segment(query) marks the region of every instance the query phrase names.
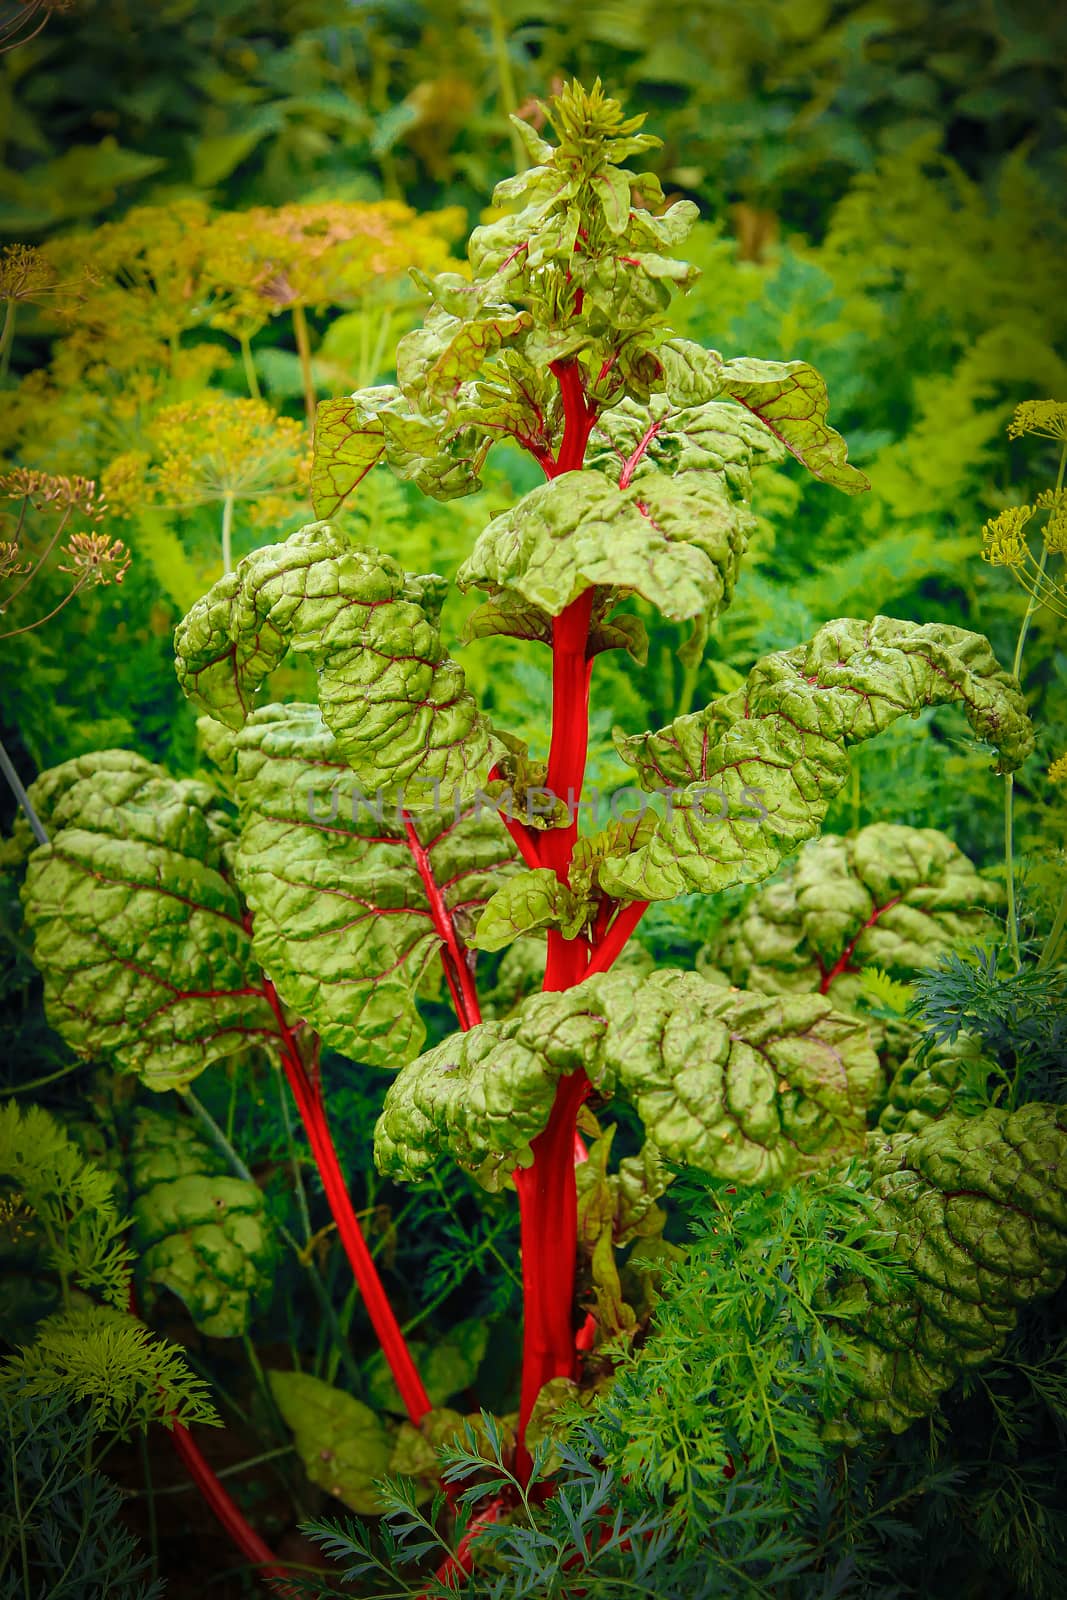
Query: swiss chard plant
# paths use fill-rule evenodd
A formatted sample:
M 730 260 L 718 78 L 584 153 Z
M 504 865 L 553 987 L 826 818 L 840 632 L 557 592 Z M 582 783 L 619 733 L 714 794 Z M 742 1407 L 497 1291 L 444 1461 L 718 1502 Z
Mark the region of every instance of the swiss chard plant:
M 600 91 L 572 84 L 550 103 L 555 146 L 515 119 L 531 166 L 496 190 L 497 217 L 472 233 L 466 269 L 424 278 L 426 321 L 398 344 L 395 382 L 320 405 L 315 419 L 314 524 L 241 560 L 189 612 L 176 635 L 178 678 L 198 709 L 218 783 L 179 779 L 123 750 L 80 757 L 44 774 L 30 790 L 40 841 L 28 854 L 23 901 L 52 1023 L 79 1052 L 107 1058 L 154 1089 L 183 1091 L 202 1072 L 255 1051 L 284 1072 L 407 1422 L 301 1374 L 272 1374 L 271 1393 L 315 1479 L 358 1510 L 374 1508 L 373 1480 L 393 1471 L 428 1495 L 436 1474 L 432 1447 L 461 1424 L 443 1403 L 466 1387 L 477 1363 L 443 1363 L 407 1344 L 360 1225 L 331 1133 L 321 1048 L 392 1074 L 374 1139 L 380 1172 L 410 1182 L 454 1161 L 488 1191 L 515 1190 L 520 1217 L 524 1311 L 522 1379 L 514 1431 L 491 1435 L 521 1498 L 553 1404 L 602 1385 L 648 1323 L 657 1274 L 674 1260 L 657 1203 L 680 1166 L 756 1191 L 790 1183 L 863 1154 L 887 1081 L 867 1020 L 838 989 L 865 938 L 876 962 L 911 939 L 941 949 L 984 917 L 996 896 L 941 835 L 873 830 L 806 855 L 785 888 L 760 895 L 720 956 L 747 985 L 632 960 L 628 942 L 649 904 L 760 883 L 813 838 L 849 774 L 849 748 L 927 707 L 955 703 L 1006 773 L 1033 747 L 1024 700 L 982 636 L 943 624 L 844 617 L 757 663 L 739 686 L 658 730 L 617 734 L 639 804 L 601 809 L 584 782 L 597 657 L 616 649 L 645 665 L 641 604 L 690 629 L 693 658 L 734 591 L 751 526 L 751 472 L 791 456 L 833 492 L 867 488 L 828 419 L 826 386 L 808 363 L 724 358 L 671 332 L 668 308 L 694 271 L 674 254 L 697 217 L 689 201 L 665 205 L 657 180 L 626 165 L 656 142 Z M 976 1360 L 1000 1347 L 1018 1304 L 1054 1289 L 1064 1265 L 1062 1199 L 1043 1200 L 1035 1177 L 1013 1222 L 1030 1265 L 1021 1288 L 995 1283 L 984 1319 L 985 1280 L 963 1272 L 947 1234 L 961 1193 L 979 1233 L 1007 1202 L 1012 1132 L 998 1111 L 983 1136 L 943 1117 L 908 1157 L 909 1131 L 881 1136 L 867 1157 L 871 1190 L 917 1258 L 944 1248 L 961 1278 L 959 1317 L 939 1319 L 932 1268 L 905 1305 L 878 1306 L 856 1418 L 878 1428 L 924 1413 L 952 1378 L 943 1329 L 975 1325 Z M 442 632 L 444 585 L 347 534 L 341 508 L 380 464 L 440 501 L 473 492 L 488 451 L 501 441 L 529 453 L 545 479 L 487 524 L 457 575 L 474 598 L 465 641 L 519 640 L 551 656 L 552 706 L 542 748 L 533 750 L 478 706 Z M 183 1163 L 184 1144 L 144 1125 L 135 1148 L 140 1285 L 177 1291 L 202 1327 L 239 1335 L 271 1261 L 265 1221 L 244 1180 Z M 1036 1106 L 1021 1128 L 1036 1171 L 1063 1167 L 1067 1137 L 1054 1113 Z M 317 704 L 273 702 L 270 676 L 292 655 L 315 667 Z M 774 951 L 744 946 L 759 919 L 788 924 L 781 956 L 813 981 L 780 981 Z M 935 1360 L 895 1377 L 913 1324 Z M 201 1214 L 200 1172 L 213 1173 L 215 1212 Z M 471 1567 L 469 1538 L 445 1576 Z M 610 1106 L 629 1101 L 618 1143 Z M 205 1258 L 228 1286 L 217 1304 Z

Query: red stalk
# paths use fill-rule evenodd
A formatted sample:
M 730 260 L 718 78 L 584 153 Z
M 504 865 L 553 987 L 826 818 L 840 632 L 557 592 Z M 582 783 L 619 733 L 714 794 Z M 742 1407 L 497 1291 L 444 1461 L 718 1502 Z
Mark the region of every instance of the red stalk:
M 602 939 L 597 945 L 584 975 L 586 977 L 608 970 L 622 950 L 650 902 L 634 901 L 621 908 Z
M 859 931 L 847 945 L 834 965 L 830 970 L 823 973 L 820 985 L 819 993 L 825 996 L 837 977 L 850 969 L 850 962 L 857 943 L 863 932 L 876 924 L 881 916 L 895 905 L 902 897 L 898 894 L 881 906 L 876 907 Z
M 363 1297 L 368 1314 L 413 1425 L 417 1426 L 431 1405 L 377 1271 L 354 1209 L 329 1128 L 317 1070 L 312 1074 L 304 1064 L 271 982 L 265 979 L 265 993 L 275 1015 L 282 1041 L 282 1060 L 288 1082 L 301 1115 L 338 1232 Z
M 516 1466 L 518 1477 L 527 1479 L 531 1462 L 522 1439 L 540 1388 L 553 1377 L 574 1377 L 576 1359 L 572 1307 L 577 1245 L 577 1199 L 574 1175 L 577 1114 L 591 1087 L 583 1069 L 561 1078 L 548 1124 L 532 1142 L 533 1164 L 514 1173 L 519 1198 L 524 1290 L 524 1346 L 519 1425 L 520 1444 Z
M 182 1463 L 207 1505 L 233 1543 L 256 1570 L 256 1576 L 266 1582 L 275 1592 L 295 1599 L 299 1591 L 287 1578 L 285 1571 L 272 1551 L 251 1526 L 210 1466 L 189 1432 L 183 1425 L 175 1422 L 170 1429 L 174 1448 Z
M 209 1464 L 187 1428 L 176 1421 L 171 1421 L 168 1426 L 176 1452 L 194 1484 L 230 1539 L 256 1570 L 256 1574 L 278 1592 L 295 1600 L 297 1590 L 286 1578 L 285 1570 L 279 1564 L 276 1556 L 247 1521 Z M 140 1313 L 132 1280 L 129 1289 L 128 1308 L 131 1316 L 140 1320 Z
M 533 1164 L 514 1173 L 519 1200 L 524 1294 L 524 1347 L 516 1473 L 527 1482 L 532 1463 L 524 1441 L 526 1428 L 540 1389 L 553 1377 L 574 1377 L 577 1357 L 572 1312 L 577 1245 L 577 1199 L 574 1175 L 577 1113 L 591 1087 L 583 1070 L 561 1078 L 547 1125 L 532 1142 Z M 578 829 L 577 817 L 587 758 L 591 664 L 587 645 L 594 595 L 591 587 L 572 602 L 553 622 L 553 712 L 546 787 L 572 809 L 568 826 L 546 831 L 537 841 L 537 858 L 566 882 Z M 597 409 L 587 402 L 580 363 L 574 361 L 551 364 L 561 389 L 565 426 L 552 477 L 581 468 Z M 545 991 L 561 991 L 581 981 L 589 961 L 590 946 L 584 938 L 565 940 L 557 930 L 549 930 Z
M 434 926 L 445 947 L 442 958 L 461 1028 L 465 1031 L 482 1020 L 472 973 L 468 964 L 465 951 L 461 948 L 449 910 L 434 876 L 428 850 L 424 847 L 410 818 L 405 815 L 404 824 L 408 845 L 426 893 Z

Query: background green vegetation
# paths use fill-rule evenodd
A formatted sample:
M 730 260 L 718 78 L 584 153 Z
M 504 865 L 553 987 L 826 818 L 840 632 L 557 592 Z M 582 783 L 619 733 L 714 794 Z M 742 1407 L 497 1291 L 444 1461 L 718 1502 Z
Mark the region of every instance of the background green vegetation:
M 310 517 L 304 485 L 307 401 L 388 379 L 395 339 L 422 314 L 407 265 L 438 269 L 518 158 L 505 117 L 571 74 L 602 79 L 665 140 L 651 159 L 669 194 L 697 200 L 704 218 L 686 252 L 704 274 L 674 315 L 679 331 L 724 353 L 810 361 L 826 376 L 836 425 L 873 490 L 847 501 L 789 468 L 756 479 L 758 532 L 732 606 L 693 665 L 682 632 L 647 612 L 649 669 L 604 655 L 596 666 L 590 782 L 622 783 L 610 729 L 653 727 L 733 686 L 758 656 L 810 636 L 825 619 L 879 612 L 984 631 L 1009 667 L 1028 598 L 1009 572 L 982 561 L 982 524 L 1056 480 L 1058 443 L 1006 435 L 1019 402 L 1067 395 L 1063 103 L 1067 24 L 1040 2 L 828 4 L 823 0 L 558 4 L 206 0 L 82 0 L 0 59 L 3 237 L 38 250 L 28 280 L 0 256 L 0 444 L 5 466 L 95 478 L 110 508 L 102 526 L 133 558 L 122 584 L 81 592 L 47 626 L 0 642 L 0 733 L 24 778 L 81 752 L 122 744 L 187 775 L 201 767 L 195 721 L 173 677 L 172 627 L 221 569 L 220 532 L 229 494 L 234 556 L 287 534 Z M 1025 1321 L 1001 1363 L 955 1390 L 937 1420 L 857 1459 L 844 1495 L 804 1429 L 793 1435 L 823 1543 L 819 1584 L 789 1593 L 1051 1596 L 1063 1591 L 1065 1373 L 1052 1303 Z M 415 1336 L 439 1340 L 459 1319 L 481 1314 L 490 1331 L 478 1392 L 507 1410 L 516 1366 L 515 1216 L 450 1170 L 433 1189 L 400 1192 L 380 1183 L 370 1162 L 370 1134 L 385 1084 L 334 1058 L 325 1064 L 339 1146 L 393 1286 L 418 1284 L 411 1306 L 433 1307 Z M 933 711 L 854 754 L 854 782 L 827 819 L 831 833 L 883 822 L 944 829 L 989 877 L 1003 876 L 1002 790 L 951 710 Z M 1035 755 L 1015 780 L 1016 860 L 1024 954 L 1041 946 L 1063 889 L 1067 786 L 1048 771 L 1067 751 L 1067 630 L 1046 607 L 1031 618 L 1022 675 L 1039 739 Z M 40 1096 L 106 1150 L 131 1139 L 129 1088 L 73 1066 L 43 1020 L 10 878 L 3 879 L 2 1064 L 10 1089 L 59 1074 Z M 343 516 L 412 570 L 453 574 L 483 523 L 537 479 L 518 457 L 492 467 L 482 494 L 441 507 L 372 475 Z M 203 1083 L 201 1096 L 253 1171 L 273 1216 L 302 1236 L 290 1161 L 311 1162 L 280 1110 L 272 1077 L 251 1058 Z M 1009 1074 L 1041 1058 L 1029 1097 L 1063 1098 L 1052 1069 L 1063 1042 L 1031 1043 L 1064 995 L 988 982 L 931 996 L 931 1018 L 965 1007 Z M 335 1382 L 344 1378 L 297 1259 L 287 1254 L 253 1326 L 256 1345 Z M 495 639 L 461 655 L 477 697 L 536 744 L 550 700 L 547 662 Z M 285 1447 L 287 1434 L 232 1352 L 165 1301 L 161 1321 L 214 1377 L 247 1454 Z M 725 908 L 685 902 L 650 912 L 639 933 L 648 961 L 690 961 L 714 942 Z M 275 1537 L 323 1502 L 286 1455 L 247 1481 L 247 1507 Z M 54 561 L 2 614 L 2 631 L 30 626 L 71 588 Z M 313 1247 L 342 1325 L 370 1350 L 329 1232 Z M 738 1218 L 736 1291 L 761 1240 L 787 1224 L 756 1206 Z M 689 1191 L 674 1205 L 673 1240 L 693 1221 L 703 1250 L 718 1202 Z M 674 1338 L 700 1331 L 692 1268 L 675 1283 Z M 695 1501 L 706 1515 L 745 1516 L 701 1485 Z M 282 282 L 272 269 L 282 229 L 294 268 Z M 182 1528 L 162 1521 L 162 1571 Z M 311 1190 L 312 1228 L 326 1212 Z

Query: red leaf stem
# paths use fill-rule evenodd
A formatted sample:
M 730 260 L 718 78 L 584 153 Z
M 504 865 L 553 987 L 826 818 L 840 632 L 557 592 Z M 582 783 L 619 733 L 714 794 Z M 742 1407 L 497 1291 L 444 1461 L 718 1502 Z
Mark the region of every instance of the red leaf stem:
M 862 927 L 844 949 L 833 967 L 828 971 L 824 971 L 820 984 L 819 993 L 825 996 L 837 977 L 850 969 L 851 957 L 860 938 L 865 931 L 876 924 L 881 916 L 899 902 L 903 895 L 897 894 L 881 906 L 876 906 Z
M 480 1007 L 466 951 L 462 948 L 442 892 L 435 879 L 428 850 L 424 847 L 410 818 L 405 815 L 404 824 L 408 845 L 427 896 L 435 929 L 445 946 L 442 958 L 461 1028 L 465 1031 L 481 1021 Z
M 170 1428 L 174 1448 L 185 1469 L 209 1508 L 234 1544 L 255 1570 L 255 1575 L 269 1585 L 272 1590 L 294 1600 L 300 1591 L 287 1578 L 285 1570 L 269 1547 L 250 1525 L 209 1464 L 188 1430 L 176 1421 Z
M 211 1467 L 187 1428 L 174 1419 L 167 1424 L 175 1450 L 192 1481 L 234 1545 L 256 1570 L 256 1575 L 278 1592 L 295 1600 L 298 1591 L 286 1578 L 285 1570 L 274 1553 L 250 1525 Z M 140 1320 L 140 1312 L 131 1280 L 128 1303 L 130 1315 Z
M 455 1555 L 450 1555 L 438 1568 L 435 1575 L 438 1581 L 451 1588 L 461 1588 L 463 1579 L 472 1573 L 474 1560 L 472 1546 L 483 1529 L 497 1521 L 504 1507 L 504 1497 L 496 1497 L 477 1516 L 473 1517 L 457 1548 Z M 429 1600 L 429 1595 L 425 1590 L 418 1600 Z
M 524 1290 L 524 1344 L 516 1473 L 525 1482 L 532 1462 L 523 1441 L 533 1406 L 543 1385 L 554 1377 L 574 1377 L 576 1355 L 572 1308 L 577 1245 L 577 1197 L 574 1177 L 576 1121 L 579 1109 L 592 1088 L 583 1069 L 560 1078 L 551 1115 L 543 1131 L 532 1141 L 533 1165 L 513 1173 L 519 1198 Z
M 284 1017 L 273 985 L 265 979 L 265 994 L 276 1016 L 283 1045 L 282 1060 L 288 1082 L 301 1115 L 338 1232 L 362 1294 L 368 1314 L 413 1425 L 417 1426 L 431 1405 L 364 1238 L 330 1132 L 318 1074 L 307 1069 Z
M 624 905 L 618 912 L 603 938 L 596 946 L 584 977 L 607 971 L 621 952 L 648 906 L 649 902 L 636 901 Z

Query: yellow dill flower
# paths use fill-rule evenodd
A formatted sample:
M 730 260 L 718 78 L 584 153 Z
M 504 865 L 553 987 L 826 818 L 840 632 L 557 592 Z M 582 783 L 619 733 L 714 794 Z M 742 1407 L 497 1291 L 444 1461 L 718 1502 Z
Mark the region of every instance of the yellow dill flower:
M 1028 551 L 1023 532 L 1033 514 L 1032 508 L 1027 506 L 1007 508 L 985 524 L 982 530 L 983 547 L 982 558 L 994 566 L 1021 567 L 1025 561 Z
M 1035 499 L 1035 509 L 1046 510 L 1048 515 L 1043 531 L 1043 540 L 1048 554 L 1067 555 L 1067 490 L 1043 490 Z
M 207 240 L 209 262 L 205 271 L 214 298 L 210 324 L 238 338 L 249 338 L 270 318 L 297 307 L 351 306 L 376 287 L 387 281 L 408 294 L 408 267 L 415 266 L 430 272 L 442 270 L 449 258 L 449 246 L 462 230 L 463 220 L 458 208 L 422 215 L 398 201 L 368 202 L 312 202 L 222 214 L 211 225 Z
M 1067 753 L 1053 761 L 1048 770 L 1048 777 L 1051 781 L 1067 783 Z
M 45 248 L 49 260 L 59 271 L 88 266 L 94 280 L 79 309 L 77 326 L 70 338 L 70 355 L 79 355 L 84 363 L 122 371 L 168 367 L 183 331 L 207 325 L 212 301 L 203 273 L 209 208 L 199 200 L 178 200 L 167 206 L 136 207 L 123 220 L 52 241 Z
M 198 400 L 162 408 L 146 430 L 156 454 L 154 481 L 159 498 L 175 506 L 192 506 L 232 498 L 241 500 L 286 487 L 303 486 L 307 469 L 308 443 L 303 423 L 276 414 L 267 402 L 209 393 Z
M 1008 438 L 1018 438 L 1026 434 L 1032 434 L 1062 442 L 1067 440 L 1067 403 L 1050 400 L 1026 401 L 1017 407 L 1008 429 Z
M 101 480 L 102 491 L 109 506 L 120 516 L 132 516 L 151 494 L 149 486 L 149 471 L 150 457 L 146 451 L 128 451 L 113 460 L 103 472 Z

